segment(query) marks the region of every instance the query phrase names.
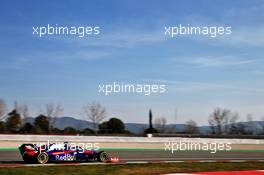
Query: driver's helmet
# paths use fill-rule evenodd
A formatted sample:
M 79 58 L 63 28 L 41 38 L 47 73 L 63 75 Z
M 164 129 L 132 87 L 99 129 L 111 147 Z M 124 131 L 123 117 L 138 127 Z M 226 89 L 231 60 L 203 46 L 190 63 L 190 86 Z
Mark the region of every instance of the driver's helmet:
M 70 148 L 69 142 L 64 142 L 64 148 L 65 150 L 69 150 Z

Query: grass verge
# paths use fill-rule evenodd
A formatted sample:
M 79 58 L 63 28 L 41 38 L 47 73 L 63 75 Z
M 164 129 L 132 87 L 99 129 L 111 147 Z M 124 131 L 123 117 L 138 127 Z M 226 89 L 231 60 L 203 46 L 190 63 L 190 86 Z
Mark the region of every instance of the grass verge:
M 264 169 L 264 162 L 222 162 L 214 163 L 209 162 L 205 163 L 197 162 L 190 163 L 167 163 L 139 164 L 124 164 L 102 165 L 85 165 L 73 166 L 69 165 L 65 166 L 59 165 L 61 166 L 48 166 L 26 167 L 0 167 L 0 175 L 37 175 L 35 174 L 42 175 L 77 175 L 133 175 L 135 174 L 140 175 L 144 175 L 168 173 L 196 172 L 211 171 L 220 171 L 243 170 L 253 170 Z

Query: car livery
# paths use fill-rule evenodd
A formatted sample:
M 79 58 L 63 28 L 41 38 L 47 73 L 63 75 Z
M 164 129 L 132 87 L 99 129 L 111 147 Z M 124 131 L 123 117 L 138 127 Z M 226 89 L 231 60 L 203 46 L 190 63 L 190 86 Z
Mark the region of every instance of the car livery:
M 79 146 L 73 147 L 69 147 L 68 143 L 63 143 L 65 144 L 53 144 L 37 146 L 36 144 L 23 144 L 19 146 L 19 150 L 21 155 L 22 155 L 23 160 L 27 163 L 37 163 L 44 164 L 48 162 L 65 161 L 86 161 L 113 162 L 117 162 L 119 158 L 113 157 L 111 158 L 105 151 L 91 150 L 85 150 L 81 147 Z

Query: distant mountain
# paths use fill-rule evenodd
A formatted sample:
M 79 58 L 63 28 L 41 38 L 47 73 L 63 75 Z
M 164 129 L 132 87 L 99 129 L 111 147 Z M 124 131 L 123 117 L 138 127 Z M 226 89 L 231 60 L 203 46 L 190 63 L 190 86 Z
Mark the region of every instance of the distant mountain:
M 60 129 L 64 129 L 66 127 L 72 127 L 78 129 L 83 129 L 88 128 L 92 129 L 93 128 L 92 123 L 92 122 L 87 121 L 78 119 L 71 117 L 59 117 L 58 119 L 57 117 L 56 123 L 55 121 L 54 127 Z M 35 119 L 30 117 L 28 121 L 33 124 L 34 120 Z
M 54 127 L 58 128 L 59 129 L 63 129 L 66 127 L 71 127 L 82 130 L 83 129 L 88 128 L 92 129 L 93 127 L 93 126 L 92 122 L 86 121 L 87 120 L 82 120 L 71 117 L 58 117 L 54 125 Z M 127 130 L 133 133 L 139 133 L 145 130 L 148 126 L 147 124 L 131 123 L 125 123 L 126 130 Z M 34 123 L 34 118 L 30 117 L 29 119 L 28 117 L 28 121 L 32 124 Z
M 82 130 L 83 129 L 88 128 L 92 129 L 93 127 L 92 122 L 86 121 L 87 120 L 82 120 L 71 117 L 58 117 L 55 123 L 55 127 L 60 129 L 64 129 L 66 127 L 71 127 Z M 126 130 L 127 130 L 133 133 L 142 133 L 147 127 L 148 129 L 148 124 L 134 123 L 125 123 Z M 264 126 L 264 121 L 253 121 L 251 122 L 239 122 L 236 124 L 242 124 L 247 128 L 254 128 L 254 133 L 258 133 L 262 131 L 262 127 L 260 126 Z M 165 127 L 172 129 L 176 129 L 177 132 L 183 132 L 186 125 L 184 124 L 169 124 Z M 210 127 L 205 125 L 206 126 L 199 126 L 199 129 L 201 133 L 206 134 L 210 132 Z M 34 122 L 34 118 L 29 117 L 28 120 L 31 124 L 32 123 Z
M 142 133 L 146 128 L 147 130 L 148 126 L 147 124 L 131 123 L 125 123 L 126 130 L 127 130 L 133 133 Z
M 64 129 L 66 127 L 72 127 L 78 129 L 93 128 L 93 126 L 92 122 L 87 121 L 85 120 L 81 120 L 70 117 L 60 117 L 62 118 L 58 118 L 55 123 L 55 127 L 59 128 L 60 129 Z

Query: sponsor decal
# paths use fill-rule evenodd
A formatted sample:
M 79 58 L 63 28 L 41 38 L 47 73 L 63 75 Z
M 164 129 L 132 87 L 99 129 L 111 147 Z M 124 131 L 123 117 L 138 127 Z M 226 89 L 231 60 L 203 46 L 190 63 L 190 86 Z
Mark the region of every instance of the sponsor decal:
M 56 155 L 55 158 L 56 160 L 67 161 L 71 161 L 75 160 L 75 155 L 65 154 L 63 155 Z

